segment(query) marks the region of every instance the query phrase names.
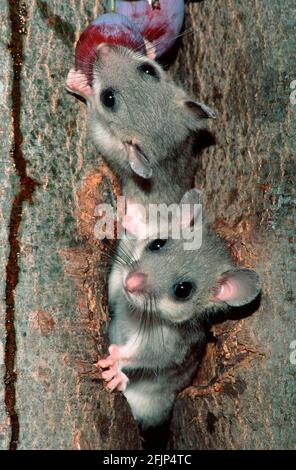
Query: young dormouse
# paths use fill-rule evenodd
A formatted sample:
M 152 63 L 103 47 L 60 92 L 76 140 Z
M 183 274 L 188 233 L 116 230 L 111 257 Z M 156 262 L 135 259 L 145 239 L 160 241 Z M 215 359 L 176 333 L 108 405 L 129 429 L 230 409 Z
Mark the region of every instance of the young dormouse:
M 158 426 L 168 418 L 177 393 L 189 384 L 196 371 L 206 339 L 205 321 L 208 316 L 226 310 L 232 306 L 242 306 L 249 303 L 259 294 L 260 284 L 258 275 L 252 270 L 236 267 L 232 261 L 223 242 L 206 223 L 191 228 L 192 220 L 185 220 L 186 224 L 182 223 L 182 235 L 181 239 L 163 238 L 161 228 L 154 239 L 143 239 L 123 240 L 117 258 L 114 263 L 109 282 L 109 301 L 112 313 L 110 329 L 110 339 L 109 356 L 99 361 L 98 366 L 104 369 L 102 376 L 110 390 L 117 389 L 123 391 L 135 418 L 143 429 Z M 196 235 L 202 236 L 201 248 L 192 250 L 184 249 L 185 232 L 192 229 Z
M 97 56 L 93 66 L 91 79 L 79 71 L 71 70 L 66 84 L 68 90 L 85 98 L 88 104 L 90 133 L 99 150 L 122 182 L 124 192 L 128 197 L 131 193 L 135 201 L 152 199 L 158 202 L 168 202 L 164 183 L 178 176 L 179 186 L 184 188 L 183 192 L 191 186 L 196 169 L 196 156 L 192 149 L 200 130 L 205 128 L 207 119 L 216 116 L 208 107 L 193 100 L 172 80 L 159 64 L 144 55 L 123 47 L 101 44 L 97 49 Z

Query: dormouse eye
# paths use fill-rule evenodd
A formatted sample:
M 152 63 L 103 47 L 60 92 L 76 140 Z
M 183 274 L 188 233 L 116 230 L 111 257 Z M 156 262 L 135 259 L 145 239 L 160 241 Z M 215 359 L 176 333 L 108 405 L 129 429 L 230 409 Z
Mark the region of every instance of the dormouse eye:
M 157 239 L 153 241 L 148 245 L 148 249 L 151 251 L 158 251 L 162 248 L 163 248 L 167 241 L 168 240 L 161 239 Z
M 105 107 L 111 109 L 112 111 L 115 107 L 116 103 L 115 93 L 113 89 L 111 88 L 107 88 L 101 92 L 100 98 L 102 103 Z
M 189 298 L 193 290 L 193 285 L 191 282 L 187 281 L 183 281 L 178 283 L 173 286 L 173 292 L 176 299 L 181 300 L 185 300 Z
M 138 69 L 141 73 L 152 77 L 158 80 L 160 79 L 158 72 L 154 66 L 147 62 L 143 62 L 138 68 Z

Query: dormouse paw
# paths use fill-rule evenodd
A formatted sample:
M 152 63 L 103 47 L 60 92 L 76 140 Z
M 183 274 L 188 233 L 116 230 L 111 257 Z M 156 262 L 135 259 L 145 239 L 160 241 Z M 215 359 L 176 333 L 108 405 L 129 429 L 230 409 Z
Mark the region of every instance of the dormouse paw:
M 104 379 L 106 383 L 106 387 L 111 391 L 117 390 L 122 392 L 126 389 L 128 382 L 128 378 L 124 373 L 119 370 L 119 358 L 120 354 L 119 347 L 115 345 L 110 345 L 108 350 L 109 354 L 106 359 L 102 359 L 97 362 L 96 366 L 100 368 L 105 369 L 100 376 Z

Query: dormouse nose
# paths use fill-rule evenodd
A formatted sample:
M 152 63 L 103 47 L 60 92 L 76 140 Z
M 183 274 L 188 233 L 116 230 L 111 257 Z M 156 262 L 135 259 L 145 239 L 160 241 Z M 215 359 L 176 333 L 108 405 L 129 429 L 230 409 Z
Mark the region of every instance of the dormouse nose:
M 139 272 L 132 272 L 128 274 L 128 275 L 125 282 L 125 287 L 128 292 L 133 293 L 139 292 L 143 290 L 145 286 L 146 282 L 147 275 L 143 273 Z

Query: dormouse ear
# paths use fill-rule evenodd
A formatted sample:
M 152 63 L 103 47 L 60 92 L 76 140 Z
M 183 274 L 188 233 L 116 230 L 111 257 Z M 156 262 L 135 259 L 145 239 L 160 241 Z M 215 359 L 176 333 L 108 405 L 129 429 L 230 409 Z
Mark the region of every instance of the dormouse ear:
M 196 188 L 194 188 L 192 189 L 187 191 L 183 196 L 180 202 L 180 204 L 201 204 L 202 202 L 202 192 Z
M 82 97 L 87 100 L 87 101 L 91 99 L 93 92 L 91 87 L 88 82 L 87 76 L 82 72 L 79 70 L 71 69 L 68 74 L 68 76 L 66 82 L 66 89 L 71 93 L 73 93 Z
M 181 218 L 180 223 L 183 228 L 189 228 L 195 224 L 198 224 L 198 227 L 202 222 L 202 192 L 195 188 L 193 188 L 185 193 L 180 202 L 181 214 Z
M 137 144 L 126 144 L 128 154 L 129 164 L 133 172 L 139 176 L 145 179 L 150 179 L 152 176 L 152 169 L 150 163 Z
M 230 306 L 234 306 L 234 307 L 246 305 L 256 298 L 260 291 L 260 282 L 258 274 L 255 271 L 247 269 L 240 269 L 238 268 L 224 273 L 221 277 L 219 284 L 212 300 L 226 302 Z
M 122 226 L 132 238 L 143 239 L 147 238 L 147 233 L 146 212 L 145 207 L 139 204 L 134 204 L 128 201 L 126 213 L 122 219 Z
M 193 101 L 187 101 L 186 100 L 185 105 L 198 119 L 203 119 L 216 118 L 216 116 L 215 112 L 205 105 L 204 104 Z

